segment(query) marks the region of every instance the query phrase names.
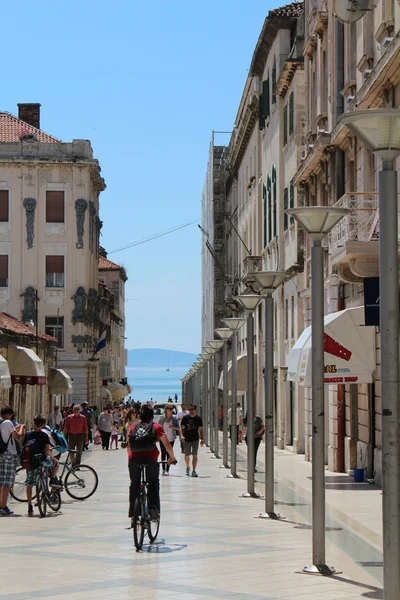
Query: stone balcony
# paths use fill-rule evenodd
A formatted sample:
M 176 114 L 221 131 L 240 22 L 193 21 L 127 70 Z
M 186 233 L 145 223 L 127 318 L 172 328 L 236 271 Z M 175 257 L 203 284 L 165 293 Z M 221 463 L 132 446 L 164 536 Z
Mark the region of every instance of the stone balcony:
M 329 234 L 329 250 L 331 266 L 337 266 L 340 278 L 349 283 L 360 283 L 364 277 L 370 277 L 377 276 L 379 272 L 379 227 L 378 196 L 377 192 L 346 192 L 334 206 L 344 208 L 349 208 L 351 212 L 345 217 L 341 221 Z

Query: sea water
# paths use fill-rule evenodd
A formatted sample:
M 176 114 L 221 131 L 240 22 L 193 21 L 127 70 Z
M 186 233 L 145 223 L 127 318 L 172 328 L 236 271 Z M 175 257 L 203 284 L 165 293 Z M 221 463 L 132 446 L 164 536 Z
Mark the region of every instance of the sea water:
M 175 392 L 178 396 L 178 402 L 181 402 L 182 386 L 181 378 L 186 374 L 190 367 L 182 368 L 171 367 L 168 372 L 167 367 L 159 368 L 150 368 L 140 367 L 132 368 L 126 367 L 126 376 L 132 388 L 132 393 L 131 395 L 133 399 L 141 402 L 145 402 L 152 398 L 156 402 L 166 402 L 169 395 L 174 399 Z

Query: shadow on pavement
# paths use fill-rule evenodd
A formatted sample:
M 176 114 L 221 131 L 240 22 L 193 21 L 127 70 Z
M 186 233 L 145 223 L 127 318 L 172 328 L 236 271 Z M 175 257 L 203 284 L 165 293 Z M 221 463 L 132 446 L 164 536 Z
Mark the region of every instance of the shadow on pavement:
M 384 598 L 383 593 L 383 589 L 377 587 L 343 577 L 337 575 L 337 576 L 334 575 L 329 578 L 331 579 L 343 582 L 347 584 L 353 585 L 360 588 L 364 588 L 370 590 L 362 594 L 362 598 L 378 599 L 377 600 Z

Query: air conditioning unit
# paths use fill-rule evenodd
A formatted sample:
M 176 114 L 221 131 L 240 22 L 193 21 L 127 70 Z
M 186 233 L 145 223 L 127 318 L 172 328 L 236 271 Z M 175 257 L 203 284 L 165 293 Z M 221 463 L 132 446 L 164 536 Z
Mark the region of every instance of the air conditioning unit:
M 386 49 L 390 44 L 393 40 L 395 38 L 391 37 L 385 37 L 382 43 L 382 49 Z
M 348 95 L 346 98 L 347 105 L 348 104 L 350 104 L 355 98 L 355 96 L 353 95 Z
M 314 146 L 314 144 L 308 144 L 308 149 L 311 150 Z
M 366 79 L 371 75 L 372 71 L 372 69 L 368 68 L 366 68 L 363 72 L 363 78 Z

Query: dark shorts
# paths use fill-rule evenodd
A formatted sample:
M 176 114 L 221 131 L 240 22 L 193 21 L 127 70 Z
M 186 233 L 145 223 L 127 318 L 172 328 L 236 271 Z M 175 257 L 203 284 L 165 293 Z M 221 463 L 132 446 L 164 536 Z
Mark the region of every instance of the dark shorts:
M 184 442 L 184 454 L 187 456 L 193 455 L 197 455 L 198 453 L 199 444 L 199 440 L 195 440 L 197 441 Z

